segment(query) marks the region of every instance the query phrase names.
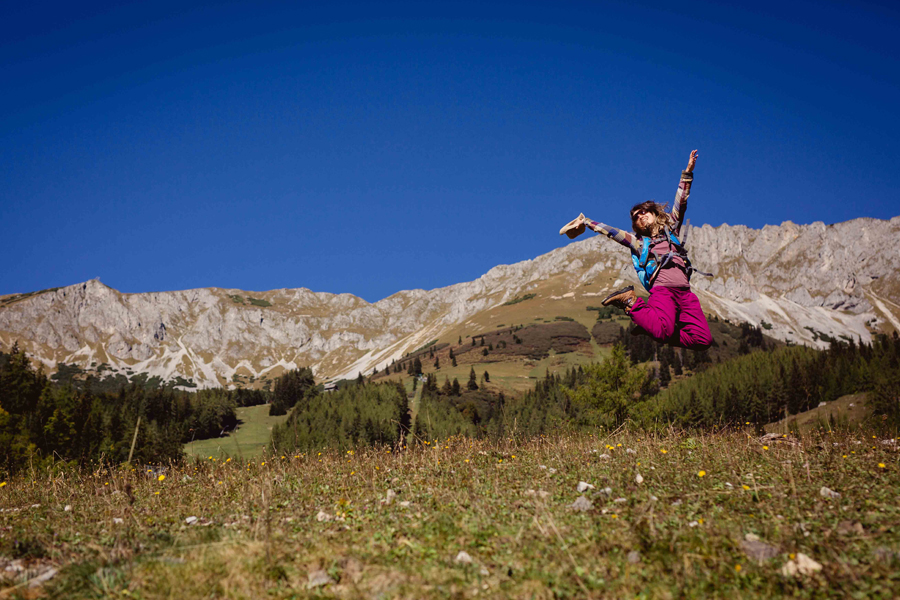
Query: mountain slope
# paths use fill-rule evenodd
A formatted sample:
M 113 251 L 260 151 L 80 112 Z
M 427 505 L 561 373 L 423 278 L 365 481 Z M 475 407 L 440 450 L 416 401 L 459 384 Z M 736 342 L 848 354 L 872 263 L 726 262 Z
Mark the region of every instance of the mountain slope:
M 349 294 L 318 293 L 302 288 L 254 292 L 215 288 L 126 295 L 96 281 L 22 295 L 0 297 L 0 343 L 7 348 L 15 341 L 52 371 L 58 361 L 125 373 L 146 373 L 170 380 L 182 375 L 203 387 L 257 383 L 292 368 L 309 364 L 320 378 L 350 377 L 378 368 L 435 339 L 449 341 L 505 326 L 564 316 L 590 327 L 595 316 L 585 309 L 625 281 L 635 281 L 629 254 L 609 239 L 592 236 L 528 261 L 495 267 L 476 280 L 437 289 L 402 291 L 373 304 Z M 868 341 L 875 329 L 900 329 L 900 253 L 894 251 L 900 241 L 900 216 L 890 220 L 860 219 L 832 225 L 786 223 L 757 230 L 741 226 L 687 228 L 687 243 L 696 267 L 714 273 L 711 279 L 697 275 L 692 282 L 707 312 L 734 321 L 747 321 L 768 328 L 767 334 L 789 341 L 823 346 L 831 336 Z

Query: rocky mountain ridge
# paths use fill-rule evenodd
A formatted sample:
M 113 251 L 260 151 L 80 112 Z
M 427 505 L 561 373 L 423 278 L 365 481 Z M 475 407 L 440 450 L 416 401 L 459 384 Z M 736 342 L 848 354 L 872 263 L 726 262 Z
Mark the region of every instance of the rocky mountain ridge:
M 478 279 L 432 290 L 406 290 L 371 304 L 353 295 L 315 292 L 303 288 L 253 292 L 215 288 L 125 295 L 95 280 L 42 292 L 0 297 L 0 344 L 7 350 L 15 341 L 51 371 L 60 362 L 124 373 L 146 373 L 170 380 L 183 376 L 203 387 L 252 383 L 298 366 L 311 365 L 319 378 L 355 377 L 358 372 L 370 372 L 430 341 L 463 332 L 478 333 L 478 314 L 499 310 L 510 300 L 530 293 L 543 303 L 594 299 L 626 281 L 635 281 L 630 255 L 610 239 L 595 236 L 571 243 L 531 260 L 494 267 Z M 767 334 L 789 341 L 822 346 L 832 337 L 868 341 L 875 330 L 900 330 L 900 216 L 889 220 L 863 218 L 833 225 L 785 223 L 756 230 L 744 226 L 686 227 L 686 241 L 694 265 L 714 276 L 695 276 L 692 284 L 707 312 L 737 322 L 746 321 L 768 328 Z

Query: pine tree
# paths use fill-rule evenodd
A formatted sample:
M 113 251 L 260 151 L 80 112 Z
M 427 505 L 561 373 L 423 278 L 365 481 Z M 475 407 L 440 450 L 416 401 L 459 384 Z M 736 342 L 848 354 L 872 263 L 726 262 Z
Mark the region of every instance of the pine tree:
M 453 356 L 451 360 L 451 363 L 453 367 L 456 367 L 457 365 L 457 361 L 455 356 Z
M 485 371 L 484 374 L 484 381 L 486 382 L 490 382 L 490 377 L 488 371 Z
M 473 366 L 471 369 L 467 386 L 469 390 L 473 391 L 478 390 L 477 377 Z
M 460 396 L 461 394 L 461 388 L 457 378 L 454 378 L 453 382 L 452 383 L 452 394 L 455 396 Z
M 434 366 L 435 370 L 439 370 L 440 368 L 440 366 L 439 357 L 435 357 Z
M 448 377 L 445 377 L 445 381 L 441 389 L 441 393 L 444 395 L 449 396 L 452 394 L 453 390 L 452 385 Z
M 674 376 L 682 376 L 683 372 L 681 355 L 680 351 L 674 354 L 673 366 Z

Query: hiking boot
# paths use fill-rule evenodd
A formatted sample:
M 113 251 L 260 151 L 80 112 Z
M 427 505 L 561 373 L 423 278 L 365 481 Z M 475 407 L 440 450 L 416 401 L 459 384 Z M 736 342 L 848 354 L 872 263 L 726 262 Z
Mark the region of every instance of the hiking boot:
M 614 292 L 605 298 L 601 303 L 604 307 L 611 304 L 622 309 L 627 313 L 629 313 L 636 299 L 633 286 L 630 285 L 626 287 Z
M 574 219 L 561 228 L 560 235 L 565 234 L 571 239 L 579 236 L 586 230 L 585 217 L 582 212 L 576 219 Z

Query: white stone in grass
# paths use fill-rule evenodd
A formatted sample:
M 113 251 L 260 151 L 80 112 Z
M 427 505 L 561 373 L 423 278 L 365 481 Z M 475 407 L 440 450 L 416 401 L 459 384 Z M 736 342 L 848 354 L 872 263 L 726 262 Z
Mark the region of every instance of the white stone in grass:
M 820 490 L 820 496 L 825 497 L 823 498 L 837 499 L 841 497 L 841 494 L 824 486 Z
M 822 407 L 827 405 L 827 403 L 825 402 L 820 402 L 818 406 L 818 407 Z
M 308 578 L 307 589 L 311 589 L 324 586 L 334 582 L 334 581 L 325 570 L 316 570 L 308 574 Z
M 695 527 L 699 526 L 699 522 L 695 520 L 688 523 L 688 526 L 692 528 Z
M 490 575 L 490 574 L 489 570 L 485 567 L 481 567 L 481 568 L 479 572 L 481 576 L 486 577 Z
M 557 469 L 553 468 L 549 468 L 548 471 L 548 473 L 552 475 L 556 473 L 557 473 Z
M 72 510 L 72 506 L 70 505 L 65 505 L 64 510 L 64 512 L 71 512 Z
M 324 511 L 320 510 L 315 517 L 318 522 L 329 522 L 334 520 L 334 516 Z
M 385 498 L 381 500 L 381 504 L 390 505 L 398 494 L 391 489 L 388 489 L 386 493 Z
M 822 570 L 822 565 L 806 555 L 802 553 L 798 553 L 795 559 L 788 561 L 783 567 L 781 571 L 782 574 L 789 577 L 801 575 L 805 576 L 810 575 Z
M 456 562 L 462 564 L 472 564 L 473 560 L 471 556 L 467 552 L 463 551 L 459 551 L 454 560 Z
M 611 487 L 606 487 L 602 489 L 601 492 L 609 496 L 610 495 L 612 495 L 612 491 L 613 491 Z
M 582 495 L 573 502 L 569 507 L 572 510 L 579 512 L 585 512 L 591 509 L 593 506 L 592 502 L 584 496 Z
M 399 501 L 399 506 L 403 508 L 408 508 L 411 504 L 411 502 L 409 501 L 401 501 L 400 503 Z
M 185 519 L 185 523 L 189 525 L 191 525 L 197 522 L 198 521 L 198 517 L 194 516 L 190 516 Z
M 576 491 L 579 493 L 582 493 L 586 491 L 595 489 L 595 486 L 586 482 L 580 481 L 577 485 Z
M 113 518 L 113 523 L 116 524 L 124 524 L 124 520 L 121 518 Z
M 637 473 L 635 477 L 635 482 L 638 484 L 642 484 L 644 480 L 643 476 L 639 473 Z
M 627 501 L 627 499 L 623 497 L 619 497 L 614 500 L 614 503 L 620 504 L 628 502 Z
M 633 455 L 638 453 L 634 450 L 630 448 L 627 448 L 626 451 L 627 454 L 631 454 Z
M 636 564 L 641 562 L 641 556 L 640 552 L 636 550 L 631 550 L 633 551 L 629 552 L 626 558 L 629 564 Z
M 606 460 L 610 459 L 612 457 L 608 454 L 605 453 L 600 455 L 599 454 L 598 458 Z
M 733 487 L 733 485 L 728 482 L 725 482 L 725 486 L 730 489 L 734 488 Z
M 650 498 L 651 501 L 658 501 L 658 497 L 654 496 L 656 495 L 651 495 Z
M 546 470 L 547 469 L 546 465 L 539 465 L 539 469 L 544 470 Z

